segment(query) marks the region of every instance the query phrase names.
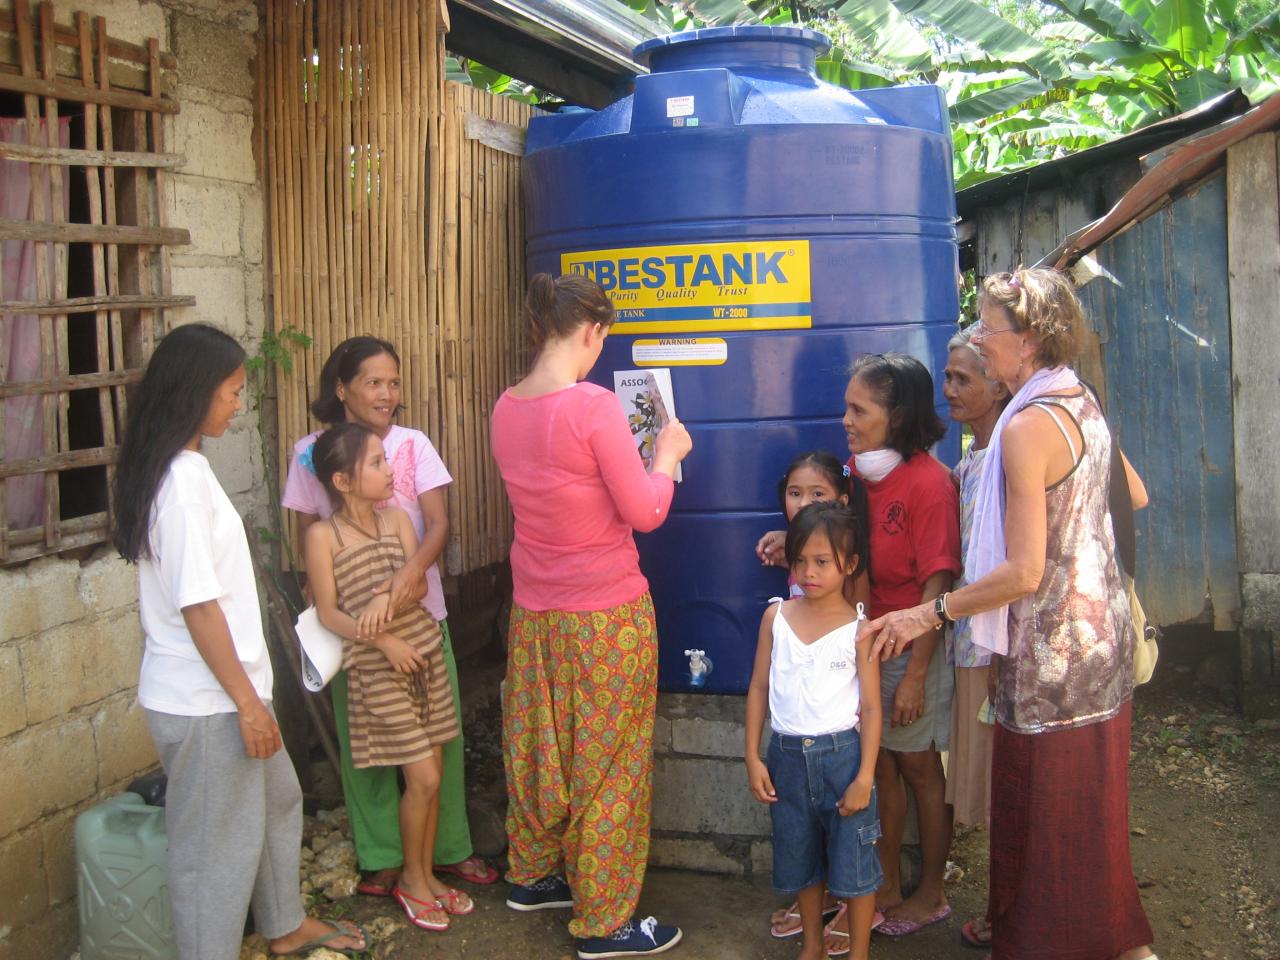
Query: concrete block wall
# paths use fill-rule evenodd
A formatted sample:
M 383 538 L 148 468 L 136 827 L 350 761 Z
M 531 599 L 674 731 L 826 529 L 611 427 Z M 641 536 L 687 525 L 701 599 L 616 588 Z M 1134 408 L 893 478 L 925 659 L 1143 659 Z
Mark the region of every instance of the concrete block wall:
M 47 557 L 0 574 L 0 720 L 0 858 L 0 959 L 65 957 L 76 941 L 75 876 L 73 850 L 73 820 L 83 810 L 107 796 L 120 792 L 132 778 L 156 765 L 155 753 L 134 694 L 144 641 L 137 614 L 137 573 L 111 549 L 102 548 L 87 562 Z
M 655 865 L 735 875 L 770 875 L 772 854 L 769 810 L 749 793 L 743 761 L 745 697 L 665 693 L 659 696 L 655 734 L 654 796 L 652 810 L 651 862 Z
M 72 828 L 75 816 L 155 765 L 156 756 L 135 698 L 143 641 L 137 616 L 137 573 L 105 545 L 88 558 L 47 558 L 0 572 L 0 771 L 0 936 L 0 960 L 63 960 L 75 950 L 78 941 Z M 259 11 L 252 0 L 56 0 L 55 22 L 69 26 L 76 10 L 105 17 L 110 36 L 139 44 L 155 36 L 180 64 L 172 91 L 182 110 L 166 120 L 166 150 L 186 155 L 187 165 L 169 176 L 164 202 L 168 224 L 190 230 L 192 245 L 172 250 L 172 291 L 197 296 L 197 306 L 168 313 L 169 325 L 207 320 L 235 335 L 252 354 L 265 328 L 264 203 L 255 153 L 255 61 Z M 247 408 L 224 437 L 205 450 L 238 510 L 261 521 L 271 506 L 264 475 L 258 412 Z M 0 11 L 13 12 L 10 0 L 0 0 Z

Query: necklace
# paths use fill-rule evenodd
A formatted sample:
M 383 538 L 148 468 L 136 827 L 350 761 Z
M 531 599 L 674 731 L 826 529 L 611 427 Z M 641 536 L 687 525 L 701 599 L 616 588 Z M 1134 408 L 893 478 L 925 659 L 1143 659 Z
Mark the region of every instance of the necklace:
M 376 536 L 370 533 L 360 525 L 355 522 L 348 516 L 344 510 L 338 513 L 338 518 L 371 541 L 376 543 L 381 541 L 380 535 Z M 374 515 L 375 527 L 380 527 L 376 513 Z

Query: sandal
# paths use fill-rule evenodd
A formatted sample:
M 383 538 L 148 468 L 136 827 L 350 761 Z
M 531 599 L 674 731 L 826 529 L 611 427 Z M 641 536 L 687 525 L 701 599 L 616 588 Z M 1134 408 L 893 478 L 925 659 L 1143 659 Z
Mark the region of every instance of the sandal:
M 392 895 L 403 908 L 412 923 L 422 929 L 434 932 L 442 932 L 448 930 L 450 924 L 448 919 L 447 912 L 438 901 L 422 901 L 408 894 L 397 886 L 393 890 Z M 443 921 L 435 921 L 426 919 L 425 914 L 436 909 L 447 913 Z M 416 905 L 422 909 L 416 910 L 411 904 Z
M 349 927 L 334 920 L 323 918 L 317 918 L 324 924 L 330 927 L 332 932 L 305 942 L 288 953 L 278 953 L 271 951 L 271 957 L 299 957 L 306 956 L 312 951 L 323 947 L 329 951 L 347 956 L 355 956 L 369 949 L 370 941 L 368 936 L 360 925 L 353 922 Z M 359 938 L 365 945 L 359 948 L 344 948 L 332 946 L 332 942 L 343 937 Z
M 451 864 L 438 864 L 433 867 L 434 873 L 455 876 L 465 881 L 479 885 L 488 885 L 497 882 L 500 876 L 498 871 L 478 856 L 473 855 L 461 861 Z
M 848 954 L 851 949 L 846 923 L 845 928 L 837 929 L 837 923 L 847 915 L 847 904 L 842 902 L 838 910 L 824 928 L 823 932 L 824 944 L 828 937 L 833 936 L 843 941 L 841 945 L 828 950 L 828 956 L 842 956 Z M 875 932 L 885 921 L 884 914 L 877 910 L 872 915 L 871 930 Z
M 771 916 L 771 936 L 778 939 L 784 939 L 796 936 L 802 933 L 798 903 L 792 903 L 790 907 L 776 911 Z M 839 905 L 823 908 L 822 918 L 824 923 L 829 921 L 838 913 Z
M 386 868 L 381 870 L 362 872 L 361 878 L 356 887 L 356 892 L 363 895 L 378 897 L 391 897 L 398 882 L 400 870 L 399 868 Z
M 475 903 L 467 894 L 452 888 L 447 888 L 447 893 L 437 896 L 436 903 L 448 914 L 452 916 L 465 916 L 475 911 Z
M 960 932 L 961 941 L 965 946 L 980 949 L 990 948 L 992 936 L 990 926 L 986 921 L 985 917 L 976 917 L 962 924 Z

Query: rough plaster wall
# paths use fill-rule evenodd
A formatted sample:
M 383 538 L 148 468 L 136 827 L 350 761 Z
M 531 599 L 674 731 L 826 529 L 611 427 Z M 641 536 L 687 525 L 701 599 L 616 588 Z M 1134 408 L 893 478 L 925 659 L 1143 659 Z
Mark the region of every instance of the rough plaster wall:
M 0 771 L 0 935 L 0 960 L 62 960 L 78 944 L 72 826 L 77 815 L 155 764 L 155 754 L 134 696 L 143 642 L 137 615 L 137 573 L 106 546 L 85 562 L 50 557 L 15 570 L 0 570 Z M 169 312 L 171 325 L 201 320 L 215 323 L 240 338 L 252 354 L 264 328 L 263 201 L 254 153 L 254 67 L 258 13 L 253 0 L 56 0 L 55 20 L 68 25 L 78 10 L 106 17 L 110 35 L 139 44 L 153 36 L 179 59 L 176 95 L 182 112 L 167 120 L 167 150 L 187 155 L 187 165 L 169 177 L 167 222 L 190 230 L 193 244 L 173 251 L 172 291 L 197 296 L 197 307 Z M 225 437 L 209 444 L 206 453 L 240 512 L 262 517 L 268 506 L 256 409 L 245 410 Z

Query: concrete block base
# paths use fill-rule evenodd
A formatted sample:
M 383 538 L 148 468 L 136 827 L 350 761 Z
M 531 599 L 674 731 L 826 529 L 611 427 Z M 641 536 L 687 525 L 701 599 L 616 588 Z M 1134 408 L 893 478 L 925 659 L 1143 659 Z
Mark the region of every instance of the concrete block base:
M 745 738 L 745 696 L 664 693 L 659 695 L 655 728 L 654 788 L 650 861 L 652 865 L 732 875 L 769 877 L 772 869 L 771 825 L 767 807 L 753 798 L 747 787 L 743 754 Z M 906 891 L 913 890 L 919 875 L 919 858 L 916 843 L 914 800 L 908 791 L 907 831 L 902 856 L 902 874 Z

